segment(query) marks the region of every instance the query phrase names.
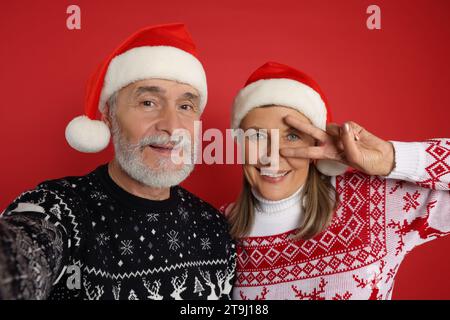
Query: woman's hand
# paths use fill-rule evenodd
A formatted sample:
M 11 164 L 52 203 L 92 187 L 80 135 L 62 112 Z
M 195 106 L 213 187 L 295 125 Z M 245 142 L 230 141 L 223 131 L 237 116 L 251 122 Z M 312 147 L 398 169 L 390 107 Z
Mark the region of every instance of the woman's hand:
M 394 149 L 392 144 L 377 137 L 369 132 L 359 125 L 353 122 L 347 122 L 342 126 L 335 124 L 329 124 L 326 129 L 326 132 L 310 124 L 302 122 L 292 116 L 287 116 L 284 121 L 290 126 L 299 131 L 307 134 L 313 137 L 317 142 L 316 146 L 293 148 L 284 148 L 280 149 L 280 154 L 285 157 L 300 158 L 305 158 L 317 160 L 325 159 L 339 161 L 369 175 L 377 175 L 386 176 L 392 171 L 395 165 L 394 158 Z

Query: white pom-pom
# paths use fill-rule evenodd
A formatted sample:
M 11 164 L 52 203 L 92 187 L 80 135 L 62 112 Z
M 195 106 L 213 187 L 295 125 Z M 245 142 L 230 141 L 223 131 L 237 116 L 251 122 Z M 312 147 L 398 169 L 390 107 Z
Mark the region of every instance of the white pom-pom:
M 70 121 L 65 130 L 65 136 L 67 141 L 71 147 L 81 152 L 90 153 L 99 152 L 108 146 L 110 138 L 110 131 L 107 125 L 102 121 L 89 119 L 87 116 L 83 115 L 77 117 Z
M 318 160 L 316 164 L 316 168 L 323 174 L 329 176 L 335 176 L 343 174 L 347 170 L 348 166 L 339 162 L 332 160 Z

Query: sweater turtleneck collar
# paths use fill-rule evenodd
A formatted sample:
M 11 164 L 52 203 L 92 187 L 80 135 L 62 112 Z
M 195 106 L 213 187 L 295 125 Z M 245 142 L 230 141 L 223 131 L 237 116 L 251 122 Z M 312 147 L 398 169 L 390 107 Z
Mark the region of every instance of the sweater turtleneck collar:
M 265 199 L 259 192 L 252 188 L 251 191 L 253 195 L 257 201 L 257 206 L 258 208 L 257 213 L 264 214 L 275 214 L 284 212 L 292 207 L 300 205 L 301 201 L 301 197 L 299 196 L 304 186 L 301 186 L 298 190 L 291 195 L 286 198 L 279 200 L 274 201 Z

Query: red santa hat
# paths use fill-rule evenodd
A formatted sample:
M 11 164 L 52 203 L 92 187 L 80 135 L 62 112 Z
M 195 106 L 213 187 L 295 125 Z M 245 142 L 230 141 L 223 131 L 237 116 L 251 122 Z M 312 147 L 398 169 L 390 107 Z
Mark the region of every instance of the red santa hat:
M 331 121 L 331 116 L 326 98 L 317 83 L 310 77 L 304 73 L 289 66 L 274 62 L 268 62 L 251 74 L 243 89 L 240 90 L 234 101 L 233 106 L 231 125 L 234 129 L 238 128 L 242 120 L 248 112 L 255 108 L 268 105 L 276 105 L 288 107 L 295 109 L 300 112 L 311 121 L 313 125 L 323 130 L 326 130 L 326 124 Z M 315 164 L 319 171 L 326 175 L 333 176 L 341 174 L 345 172 L 348 167 L 336 161 L 324 160 L 320 160 Z
M 66 127 L 65 136 L 70 146 L 79 151 L 90 153 L 102 151 L 108 145 L 110 138 L 110 130 L 104 122 L 96 119 L 97 110 L 103 111 L 107 100 L 117 91 L 133 82 L 152 78 L 172 80 L 191 85 L 200 93 L 200 108 L 202 112 L 207 102 L 207 86 L 205 72 L 201 63 L 198 58 L 195 45 L 190 35 L 183 24 L 167 24 L 162 25 L 146 27 L 136 32 L 127 39 L 105 60 L 91 77 L 87 85 L 84 115 L 74 118 Z

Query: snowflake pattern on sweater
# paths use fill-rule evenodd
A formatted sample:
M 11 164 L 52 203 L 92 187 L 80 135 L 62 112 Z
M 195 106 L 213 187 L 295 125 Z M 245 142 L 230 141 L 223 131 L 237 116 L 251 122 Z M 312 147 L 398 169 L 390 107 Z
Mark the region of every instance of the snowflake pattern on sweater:
M 310 300 L 387 299 L 391 298 L 396 273 L 406 254 L 417 246 L 450 233 L 450 140 L 437 139 L 421 143 L 406 143 L 394 142 L 396 157 L 396 168 L 388 177 L 368 176 L 356 171 L 348 172 L 332 180 L 340 201 L 330 226 L 322 233 L 309 240 L 294 240 L 289 237 L 297 230 L 289 230 L 284 233 L 242 238 L 237 241 L 237 250 L 238 254 L 235 286 L 233 292 L 233 299 L 289 299 Z
M 234 276 L 235 262 L 235 245 L 228 233 L 228 225 L 225 219 L 216 209 L 179 186 L 171 187 L 169 199 L 160 201 L 147 200 L 128 193 L 113 182 L 108 173 L 107 166 L 103 165 L 87 175 L 80 177 L 70 177 L 41 183 L 36 189 L 25 192 L 6 208 L 0 219 L 0 299 L 124 299 L 134 300 L 153 299 L 229 299 Z M 81 274 L 77 280 L 76 271 Z

